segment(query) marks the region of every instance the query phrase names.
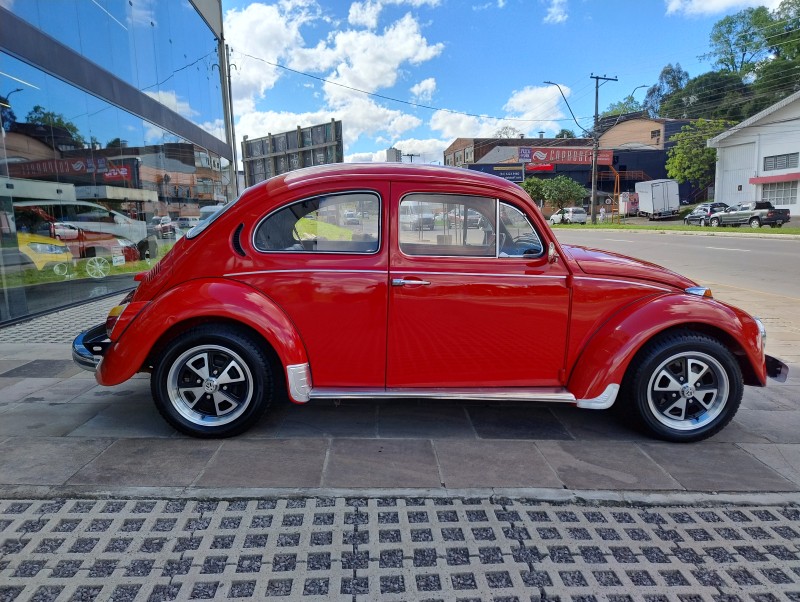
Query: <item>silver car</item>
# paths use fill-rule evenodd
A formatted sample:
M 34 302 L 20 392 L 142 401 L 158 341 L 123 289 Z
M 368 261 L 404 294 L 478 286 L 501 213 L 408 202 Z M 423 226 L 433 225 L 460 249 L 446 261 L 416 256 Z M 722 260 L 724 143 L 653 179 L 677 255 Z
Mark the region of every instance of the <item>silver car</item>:
M 583 224 L 587 223 L 587 213 L 582 207 L 569 207 L 567 208 L 563 208 L 550 216 L 549 220 L 551 225 L 562 223 L 565 224 L 576 223 Z

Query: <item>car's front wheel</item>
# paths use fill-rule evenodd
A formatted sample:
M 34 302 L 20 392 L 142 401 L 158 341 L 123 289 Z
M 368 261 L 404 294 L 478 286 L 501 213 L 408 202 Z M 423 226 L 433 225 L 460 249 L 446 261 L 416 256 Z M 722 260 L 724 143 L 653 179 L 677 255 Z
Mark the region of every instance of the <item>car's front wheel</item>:
M 239 434 L 252 426 L 262 415 L 272 400 L 273 380 L 270 363 L 257 342 L 248 334 L 236 329 L 217 326 L 200 326 L 184 333 L 168 344 L 157 358 L 151 380 L 151 391 L 158 410 L 171 425 L 184 434 L 199 437 L 224 437 Z
M 720 222 L 719 218 L 712 218 L 710 221 L 711 228 L 712 227 L 718 227 L 720 226 Z
M 731 421 L 738 409 L 743 395 L 743 381 L 740 368 L 732 353 L 716 339 L 703 334 L 681 331 L 656 338 L 643 348 L 631 365 L 623 383 L 623 394 L 627 399 L 638 423 L 657 438 L 677 442 L 688 442 L 702 440 L 715 434 Z

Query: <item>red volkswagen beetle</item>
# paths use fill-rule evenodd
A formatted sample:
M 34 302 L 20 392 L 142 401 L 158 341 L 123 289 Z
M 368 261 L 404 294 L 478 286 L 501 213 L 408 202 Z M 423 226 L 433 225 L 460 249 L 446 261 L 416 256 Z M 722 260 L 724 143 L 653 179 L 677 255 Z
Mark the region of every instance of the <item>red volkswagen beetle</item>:
M 710 290 L 663 268 L 609 252 L 561 245 L 523 189 L 496 177 L 460 169 L 389 164 L 339 164 L 298 170 L 263 182 L 186 234 L 154 268 L 138 277 L 139 285 L 110 314 L 106 323 L 80 334 L 73 343 L 73 357 L 104 385 L 120 384 L 138 372 L 151 372 L 151 391 L 160 412 L 178 431 L 203 438 L 239 434 L 258 420 L 275 396 L 285 394 L 296 404 L 329 398 L 409 398 L 546 401 L 599 410 L 621 403 L 655 437 L 676 441 L 697 441 L 720 431 L 737 413 L 745 384 L 764 387 L 768 376 L 786 378 L 786 365 L 764 354 L 764 328 L 759 320 L 712 297 Z M 435 216 L 433 230 L 401 228 L 404 206 Z M 446 215 L 480 213 L 480 228 L 450 221 Z

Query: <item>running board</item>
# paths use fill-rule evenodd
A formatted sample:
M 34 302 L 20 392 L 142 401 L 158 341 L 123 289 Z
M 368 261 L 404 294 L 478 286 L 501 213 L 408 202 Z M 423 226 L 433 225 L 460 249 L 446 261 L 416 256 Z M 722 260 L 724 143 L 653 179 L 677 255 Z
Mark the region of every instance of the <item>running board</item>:
M 309 394 L 310 400 L 321 399 L 353 399 L 386 398 L 401 399 L 415 398 L 480 401 L 531 401 L 573 403 L 577 402 L 576 398 L 564 388 L 541 388 L 521 389 L 495 388 L 460 389 L 426 389 L 422 388 L 384 389 L 312 388 Z

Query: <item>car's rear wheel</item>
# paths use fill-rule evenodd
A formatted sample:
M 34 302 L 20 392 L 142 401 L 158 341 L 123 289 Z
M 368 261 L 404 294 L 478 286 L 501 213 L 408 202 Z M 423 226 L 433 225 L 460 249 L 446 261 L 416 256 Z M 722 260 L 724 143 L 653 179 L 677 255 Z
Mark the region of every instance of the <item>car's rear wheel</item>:
M 86 272 L 91 278 L 98 279 L 106 277 L 110 273 L 111 263 L 103 256 L 94 255 L 86 260 L 85 267 Z
M 761 227 L 761 223 L 759 218 L 758 217 L 754 217 L 750 219 L 749 224 L 751 228 L 759 228 Z
M 688 442 L 702 440 L 715 434 L 731 421 L 739 407 L 743 392 L 743 381 L 740 368 L 732 353 L 717 340 L 703 334 L 681 331 L 654 339 L 637 355 L 624 379 L 623 391 L 639 425 L 657 438 L 677 442 Z
M 224 437 L 239 434 L 252 426 L 262 415 L 272 400 L 273 380 L 270 363 L 260 346 L 246 333 L 236 329 L 217 326 L 200 326 L 185 333 L 168 344 L 157 358 L 151 380 L 151 391 L 159 412 L 171 425 L 184 434 L 199 437 Z

